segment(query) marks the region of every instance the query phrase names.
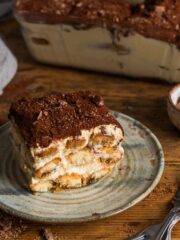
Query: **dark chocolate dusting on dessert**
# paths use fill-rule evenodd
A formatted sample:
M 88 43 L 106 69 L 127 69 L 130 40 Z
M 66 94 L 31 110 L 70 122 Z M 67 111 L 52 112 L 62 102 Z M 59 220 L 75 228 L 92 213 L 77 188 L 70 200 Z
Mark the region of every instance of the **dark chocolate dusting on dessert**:
M 16 8 L 20 15 L 21 15 L 28 21 L 44 23 L 66 23 L 75 26 L 90 26 L 100 25 L 108 27 L 109 29 L 118 28 L 123 32 L 122 29 L 128 29 L 130 32 L 135 31 L 147 37 L 153 38 L 175 44 L 180 47 L 180 0 L 146 0 L 142 3 L 131 5 L 125 0 L 52 0 L 16 0 Z
M 95 95 L 91 92 L 85 92 L 78 92 L 70 94 L 64 94 L 60 93 L 42 97 L 40 98 L 23 98 L 12 104 L 10 109 L 9 118 L 15 121 L 20 130 L 22 135 L 29 147 L 37 146 L 38 144 L 42 147 L 46 147 L 53 141 L 51 140 L 62 139 L 71 136 L 75 137 L 81 134 L 81 130 L 85 129 L 88 130 L 97 126 L 105 124 L 114 124 L 118 127 L 122 127 L 120 125 L 112 115 L 108 108 L 104 105 L 104 101 L 102 97 Z

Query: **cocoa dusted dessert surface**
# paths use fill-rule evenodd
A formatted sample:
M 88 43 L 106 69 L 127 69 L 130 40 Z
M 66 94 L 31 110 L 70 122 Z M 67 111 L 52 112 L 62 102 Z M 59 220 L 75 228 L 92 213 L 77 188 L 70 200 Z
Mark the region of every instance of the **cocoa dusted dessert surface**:
M 78 0 L 61 0 L 57 1 L 53 0 L 16 0 L 16 11 L 27 20 L 31 22 L 50 23 L 50 24 L 65 23 L 75 25 L 85 25 L 89 26 L 100 25 L 104 27 L 125 29 L 132 33 L 135 31 L 147 37 L 153 38 L 175 44 L 179 47 L 180 45 L 180 1 L 176 0 L 145 0 L 144 3 L 132 5 L 124 0 Z
M 59 1 L 51 0 L 46 1 L 42 0 L 16 0 L 16 10 L 24 12 L 24 16 L 29 20 L 35 20 L 41 19 L 48 23 L 61 23 L 61 22 L 85 24 L 98 23 L 102 23 L 102 22 L 106 23 L 121 22 L 130 15 L 130 10 L 129 5 L 126 1 L 120 0 L 79 0 L 81 1 L 73 0 L 57 0 Z
M 12 104 L 10 109 L 9 118 L 14 120 L 17 125 L 20 129 L 22 135 L 29 146 L 35 146 L 38 144 L 43 147 L 48 146 L 52 140 L 65 138 L 69 136 L 77 136 L 81 134 L 81 130 L 88 130 L 97 126 L 101 124 L 114 124 L 120 127 L 120 124 L 117 122 L 108 109 L 104 104 L 103 98 L 95 95 L 91 92 L 80 92 L 64 94 L 59 93 L 38 98 L 23 98 Z

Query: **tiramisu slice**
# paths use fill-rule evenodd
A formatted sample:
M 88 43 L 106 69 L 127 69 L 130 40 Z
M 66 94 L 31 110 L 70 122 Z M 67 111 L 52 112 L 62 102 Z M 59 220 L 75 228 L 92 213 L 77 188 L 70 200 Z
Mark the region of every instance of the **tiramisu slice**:
M 39 98 L 24 98 L 12 104 L 10 111 L 9 117 L 12 123 L 12 133 L 14 141 L 21 155 L 19 162 L 28 177 L 29 182 L 29 186 L 32 191 L 46 192 L 51 191 L 57 191 L 63 188 L 78 188 L 96 181 L 112 171 L 115 166 L 118 165 L 124 154 L 121 144 L 123 137 L 123 131 L 120 125 L 116 120 L 108 109 L 104 104 L 102 97 L 97 96 L 90 92 L 78 92 L 71 94 L 63 94 L 59 93 Z

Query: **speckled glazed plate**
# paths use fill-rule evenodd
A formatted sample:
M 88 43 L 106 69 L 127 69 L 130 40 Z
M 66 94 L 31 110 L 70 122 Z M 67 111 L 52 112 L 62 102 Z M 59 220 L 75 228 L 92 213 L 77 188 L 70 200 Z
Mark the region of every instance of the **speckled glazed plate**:
M 123 160 L 119 169 L 115 169 L 110 175 L 105 177 L 96 183 L 80 189 L 70 190 L 58 193 L 39 193 L 34 195 L 29 192 L 23 187 L 25 178 L 17 163 L 17 159 L 12 147 L 9 134 L 9 124 L 1 128 L 0 133 L 0 208 L 14 215 L 30 220 L 42 222 L 49 222 L 53 223 L 62 222 L 78 222 L 87 221 L 107 217 L 121 212 L 136 204 L 148 195 L 152 191 L 159 181 L 164 169 L 164 161 L 163 152 L 160 143 L 151 131 L 135 120 L 125 115 L 118 113 L 114 113 L 116 118 L 120 121 L 125 131 L 124 150 L 125 148 L 125 159 Z

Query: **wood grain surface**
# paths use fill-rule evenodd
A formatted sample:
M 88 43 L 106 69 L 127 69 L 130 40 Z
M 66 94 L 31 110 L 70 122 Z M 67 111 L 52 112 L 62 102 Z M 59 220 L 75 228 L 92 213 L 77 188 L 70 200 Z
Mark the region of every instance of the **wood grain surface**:
M 78 224 L 62 224 L 53 226 L 21 221 L 22 220 L 14 219 L 0 211 L 0 239 L 19 239 L 23 240 L 38 239 L 57 239 L 61 240 L 92 239 L 125 239 L 131 235 L 137 233 L 150 224 L 155 224 L 162 220 L 171 207 L 170 202 L 175 192 L 180 181 L 180 132 L 174 128 L 169 119 L 167 114 L 166 103 L 168 92 L 172 86 L 161 82 L 144 82 L 138 79 L 129 79 L 122 77 L 76 70 L 45 65 L 35 62 L 31 57 L 22 38 L 18 24 L 13 20 L 0 23 L 0 31 L 5 38 L 7 43 L 19 61 L 18 71 L 14 79 L 6 88 L 0 98 L 0 123 L 2 124 L 7 121 L 8 110 L 11 102 L 15 99 L 25 95 L 29 95 L 38 96 L 50 91 L 73 91 L 81 89 L 95 90 L 100 94 L 104 95 L 108 106 L 112 109 L 124 113 L 133 117 L 140 121 L 152 130 L 160 140 L 164 149 L 166 164 L 163 176 L 159 184 L 153 192 L 143 201 L 125 212 L 103 220 Z M 177 224 L 173 231 L 173 240 L 180 240 L 180 224 Z M 17 233 L 13 235 L 7 232 L 10 230 L 4 229 L 3 224 L 6 224 L 10 222 L 10 229 Z M 46 229 L 42 235 L 42 228 Z M 19 227 L 22 230 L 18 231 Z

